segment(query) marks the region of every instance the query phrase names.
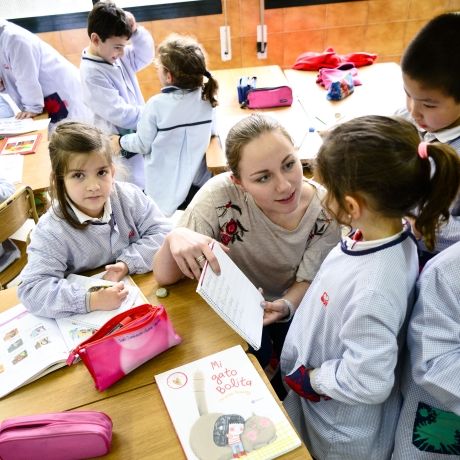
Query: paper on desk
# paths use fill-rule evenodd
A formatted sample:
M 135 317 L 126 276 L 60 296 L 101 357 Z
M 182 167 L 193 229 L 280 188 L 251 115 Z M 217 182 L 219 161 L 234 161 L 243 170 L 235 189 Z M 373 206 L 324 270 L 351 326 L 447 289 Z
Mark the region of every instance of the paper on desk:
M 123 280 L 128 290 L 128 295 L 119 308 L 115 310 L 107 311 L 98 310 L 90 313 L 73 315 L 69 317 L 61 318 L 56 319 L 65 342 L 69 349 L 73 349 L 80 343 L 90 336 L 112 317 L 135 306 L 144 304 L 145 300 L 137 286 L 131 283 L 130 279 L 126 277 Z M 117 283 L 101 279 L 105 271 L 90 277 L 81 276 L 72 274 L 67 277 L 67 280 L 82 285 L 88 289 L 94 286 L 111 286 Z
M 298 155 L 301 160 L 314 160 L 317 156 L 319 150 L 323 142 L 322 138 L 318 131 L 314 130 L 315 131 L 308 131 L 305 135 L 303 140 L 298 150 Z
M 19 114 L 20 110 L 16 103 L 14 101 L 10 96 L 10 95 L 5 92 L 2 92 L 0 95 L 7 104 L 8 104 L 12 111 L 14 115 L 15 116 L 18 112 Z
M 0 119 L 0 135 L 6 136 L 26 133 L 34 131 L 42 130 L 47 128 L 50 122 L 49 118 L 37 120 L 30 118 L 19 120 L 13 117 L 7 118 Z
M 0 158 L 0 170 L 2 178 L 14 184 L 22 182 L 23 170 L 24 156 L 20 155 L 2 155 Z

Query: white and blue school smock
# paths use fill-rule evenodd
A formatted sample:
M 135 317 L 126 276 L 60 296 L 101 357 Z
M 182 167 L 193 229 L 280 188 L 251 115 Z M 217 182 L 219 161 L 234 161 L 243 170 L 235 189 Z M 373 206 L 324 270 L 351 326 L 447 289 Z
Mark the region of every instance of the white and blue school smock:
M 108 134 L 122 134 L 127 131 L 136 129 L 145 102 L 135 73 L 150 64 L 154 57 L 154 42 L 150 33 L 143 26 L 138 26 L 136 31 L 131 35 L 131 45 L 125 46 L 124 55 L 112 64 L 99 57 L 89 54 L 88 49 L 83 50 L 80 67 L 83 90 L 83 99 L 85 103 L 93 113 L 93 124 Z M 123 179 L 133 183 L 144 190 L 144 162 L 142 156 L 137 155 L 127 159 L 123 157 L 119 160 L 126 170 Z
M 404 401 L 396 434 L 394 460 L 435 460 L 460 459 L 460 279 L 460 241 L 428 261 L 417 283 L 417 298 L 409 324 L 407 342 L 410 357 L 407 361 L 403 374 L 402 387 Z
M 403 232 L 392 237 L 371 242 L 356 242 L 346 238 L 333 249 L 325 259 L 294 316 L 281 355 L 282 376 L 291 374 L 301 366 L 316 369 L 310 383 L 314 389 L 332 398 L 315 403 L 303 398 L 291 389 L 283 404 L 313 457 L 320 459 L 386 460 L 391 457 L 395 430 L 400 408 L 400 395 L 398 383 L 398 353 L 403 340 L 406 316 L 412 304 L 418 270 L 417 245 L 408 227 Z
M 83 99 L 86 105 L 90 108 L 94 115 L 93 124 L 109 134 L 119 134 L 119 130 L 135 130 L 145 102 L 135 73 L 153 62 L 154 54 L 154 43 L 151 35 L 143 26 L 138 26 L 137 30 L 131 35 L 131 44 L 125 47 L 123 56 L 118 59 L 112 64 L 97 56 L 89 54 L 88 48 L 83 50 L 80 64 L 80 68 L 83 90 Z
M 33 231 L 30 244 L 27 250 L 29 262 L 21 274 L 22 282 L 18 291 L 19 297 L 26 308 L 35 314 L 54 318 L 87 312 L 87 293 L 85 288 L 67 282 L 65 278 L 69 274 L 82 272 L 119 261 L 126 263 L 130 273 L 145 273 L 152 270 L 153 258 L 172 226 L 169 220 L 163 215 L 154 202 L 137 187 L 129 183 L 115 182 L 110 198 L 111 214 L 109 221 L 91 222 L 83 229 L 76 229 L 50 209 L 39 221 Z
M 172 215 L 186 198 L 192 184 L 201 187 L 211 176 L 206 166 L 205 154 L 210 141 L 211 135 L 215 133 L 215 111 L 209 102 L 202 99 L 202 89 L 190 90 L 183 90 L 173 86 L 162 88 L 161 93 L 150 98 L 144 109 L 135 134 L 129 134 L 121 138 L 121 146 L 128 151 L 144 154 L 146 183 L 145 188 L 146 193 L 153 198 L 163 212 L 168 216 Z
M 0 18 L 0 77 L 3 81 L 6 93 L 10 96 L 22 111 L 41 113 L 44 108 L 44 98 L 54 93 L 58 93 L 59 97 L 65 102 L 68 113 L 66 120 L 76 120 L 84 122 L 91 122 L 92 117 L 90 112 L 83 102 L 79 71 L 75 66 L 62 56 L 59 52 L 32 33 L 12 23 Z

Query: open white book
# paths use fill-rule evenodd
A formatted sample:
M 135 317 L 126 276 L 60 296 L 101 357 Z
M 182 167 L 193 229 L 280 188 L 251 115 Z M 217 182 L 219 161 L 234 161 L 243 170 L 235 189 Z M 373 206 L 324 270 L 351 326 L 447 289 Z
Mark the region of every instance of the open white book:
M 109 319 L 123 311 L 147 302 L 141 292 L 129 277 L 124 280 L 130 293 L 118 309 L 110 311 L 96 311 L 85 314 L 79 314 L 64 318 L 54 319 L 36 316 L 27 311 L 22 304 L 16 305 L 0 314 L 0 398 L 20 387 L 33 381 L 59 368 L 64 366 L 70 351 L 90 336 Z M 87 277 L 76 275 L 69 275 L 68 280 L 85 286 L 89 289 L 94 286 L 105 286 L 115 284 L 109 281 L 102 280 L 99 274 L 94 277 Z
M 207 262 L 203 268 L 196 291 L 216 312 L 216 313 L 257 351 L 261 345 L 263 322 L 263 315 L 264 311 L 260 304 L 264 299 L 259 291 L 217 243 L 213 243 L 212 249 L 219 263 L 221 271 L 220 276 L 214 273 Z
M 188 460 L 228 460 L 239 457 L 247 459 L 273 459 L 300 446 L 300 439 L 267 386 L 246 354 L 239 345 L 156 375 L 155 379 L 186 456 Z

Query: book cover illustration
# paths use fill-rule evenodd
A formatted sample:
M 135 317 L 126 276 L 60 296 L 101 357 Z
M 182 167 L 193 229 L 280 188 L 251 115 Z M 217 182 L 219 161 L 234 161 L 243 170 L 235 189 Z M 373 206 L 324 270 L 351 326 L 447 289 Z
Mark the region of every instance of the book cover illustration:
M 11 154 L 28 154 L 35 153 L 36 150 L 40 141 L 41 135 L 40 133 L 34 134 L 6 138 L 1 141 L 0 148 L 0 154 L 4 155 Z
M 236 346 L 158 375 L 155 378 L 186 455 L 188 459 L 211 460 L 228 460 L 234 458 L 265 460 L 275 458 L 299 446 L 300 440 L 268 388 L 259 375 L 241 346 Z

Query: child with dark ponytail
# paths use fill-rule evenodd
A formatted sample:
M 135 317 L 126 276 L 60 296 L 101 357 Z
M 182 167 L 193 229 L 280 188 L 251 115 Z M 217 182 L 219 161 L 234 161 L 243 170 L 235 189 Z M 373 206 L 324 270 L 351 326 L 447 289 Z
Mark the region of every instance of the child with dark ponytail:
M 339 222 L 353 229 L 326 257 L 296 312 L 286 338 L 281 357 L 281 370 L 290 391 L 284 401 L 286 409 L 314 458 L 322 459 L 337 458 L 360 460 L 390 460 L 401 401 L 398 380 L 399 371 L 398 356 L 404 342 L 405 328 L 414 300 L 415 285 L 419 271 L 416 241 L 404 217 L 412 215 L 415 227 L 422 235 L 428 248 L 434 247 L 438 222 L 448 217 L 450 204 L 456 196 L 460 182 L 460 160 L 454 149 L 446 144 L 421 142 L 416 127 L 402 119 L 378 116 L 368 116 L 354 119 L 335 128 L 328 134 L 318 154 L 315 176 L 328 190 L 323 204 Z
M 145 156 L 145 165 L 146 193 L 153 198 L 164 213 L 169 216 L 178 209 L 184 209 L 198 189 L 210 178 L 204 157 L 211 135 L 215 134 L 214 108 L 217 104 L 216 96 L 218 85 L 207 68 L 204 49 L 191 37 L 174 34 L 165 39 L 158 48 L 156 61 L 159 79 L 163 87 L 160 94 L 155 95 L 148 101 L 138 124 L 136 133 L 123 136 L 119 141 L 123 151 L 140 153 Z

